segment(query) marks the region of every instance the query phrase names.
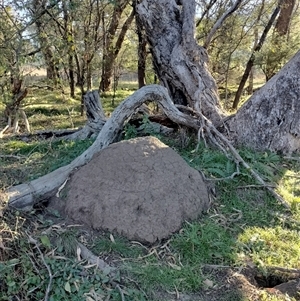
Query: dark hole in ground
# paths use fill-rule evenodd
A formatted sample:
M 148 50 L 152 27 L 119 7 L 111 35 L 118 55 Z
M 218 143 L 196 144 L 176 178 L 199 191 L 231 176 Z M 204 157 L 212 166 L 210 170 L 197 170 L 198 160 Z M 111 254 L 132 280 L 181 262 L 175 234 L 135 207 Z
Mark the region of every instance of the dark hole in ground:
M 281 277 L 277 275 L 270 275 L 266 276 L 259 274 L 254 277 L 256 281 L 258 286 L 262 288 L 272 288 L 278 285 L 286 282 L 286 280 Z

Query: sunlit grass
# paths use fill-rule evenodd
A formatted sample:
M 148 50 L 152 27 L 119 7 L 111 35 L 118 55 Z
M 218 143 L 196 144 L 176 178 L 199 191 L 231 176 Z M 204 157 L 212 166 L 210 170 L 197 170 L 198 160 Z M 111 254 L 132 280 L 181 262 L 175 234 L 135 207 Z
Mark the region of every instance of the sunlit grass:
M 295 210 L 298 206 L 300 210 L 300 173 L 296 171 L 296 172 L 292 170 L 287 170 L 286 172 L 281 179 L 278 186 L 278 192 L 283 196 L 285 200 L 291 204 Z
M 244 251 L 238 255 L 242 256 L 248 256 L 258 266 L 265 269 L 272 266 L 278 266 L 300 269 L 300 238 L 299 231 L 284 228 L 278 226 L 273 228 L 267 227 L 266 228 L 254 227 L 246 228 L 238 237 L 238 242 L 243 250 Z

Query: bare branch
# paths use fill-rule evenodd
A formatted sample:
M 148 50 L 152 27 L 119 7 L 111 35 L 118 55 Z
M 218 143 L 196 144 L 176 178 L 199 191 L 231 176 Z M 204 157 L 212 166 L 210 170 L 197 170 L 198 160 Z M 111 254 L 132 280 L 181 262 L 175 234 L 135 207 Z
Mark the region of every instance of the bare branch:
M 221 26 L 224 22 L 233 12 L 237 10 L 242 2 L 242 0 L 236 0 L 236 2 L 220 17 L 214 25 L 207 37 L 203 47 L 207 49 L 215 33 Z

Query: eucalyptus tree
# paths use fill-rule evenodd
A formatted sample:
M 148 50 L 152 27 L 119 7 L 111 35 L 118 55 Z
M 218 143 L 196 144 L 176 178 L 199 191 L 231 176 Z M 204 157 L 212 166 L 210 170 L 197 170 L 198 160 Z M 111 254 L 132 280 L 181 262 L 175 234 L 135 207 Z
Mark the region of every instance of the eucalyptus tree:
M 253 2 L 243 2 L 239 4 L 239 8 L 232 14 L 232 10 L 236 6 L 231 6 L 229 1 L 217 1 L 211 9 L 213 9 L 214 14 L 210 13 L 208 9 L 200 8 L 206 12 L 205 16 L 201 16 L 199 20 L 197 20 L 196 37 L 198 43 L 206 45 L 206 49 L 209 55 L 209 63 L 211 71 L 215 79 L 220 86 L 225 88 L 225 100 L 226 102 L 229 92 L 228 85 L 231 80 L 231 84 L 235 84 L 249 48 L 251 47 L 251 32 L 253 28 L 253 15 L 252 13 L 256 6 Z M 219 24 L 223 20 L 221 27 L 217 28 L 214 24 Z M 223 18 L 227 15 L 227 19 Z
M 254 48 L 248 61 L 247 62 L 246 67 L 243 74 L 237 91 L 235 97 L 232 107 L 236 109 L 240 101 L 241 96 L 247 80 L 249 76 L 253 66 L 254 66 L 256 53 L 258 53 L 261 49 L 271 28 L 277 17 L 279 13 L 281 8 L 281 4 L 283 0 L 279 0 L 268 21 L 260 37 L 258 42 Z
M 27 131 L 30 131 L 30 127 L 24 110 L 21 107 L 21 101 L 27 96 L 27 90 L 23 83 L 24 75 L 23 77 L 22 65 L 27 61 L 30 56 L 29 54 L 32 50 L 29 40 L 26 37 L 25 31 L 29 23 L 23 22 L 21 16 L 16 13 L 15 9 L 14 2 L 4 1 L 0 4 L 0 45 L 1 49 L 0 60 L 0 84 L 3 98 L 9 95 L 5 101 L 5 109 L 4 113 L 7 120 L 7 125 L 0 133 L 0 138 L 6 130 L 13 130 L 14 133 L 18 131 L 19 114 L 24 120 L 25 126 Z
M 182 1 L 162 0 L 143 0 L 137 6 L 137 11 L 143 23 L 151 49 L 156 70 L 161 82 L 167 89 L 175 104 L 182 104 L 189 107 L 202 116 L 199 120 L 201 131 L 214 141 L 216 137 L 207 126 L 207 120 L 226 134 L 229 139 L 237 144 L 247 145 L 256 149 L 268 149 L 287 153 L 300 150 L 300 120 L 299 116 L 300 110 L 300 101 L 299 69 L 300 51 L 296 54 L 287 67 L 248 101 L 237 113 L 234 117 L 224 119 L 224 113 L 220 107 L 216 84 L 208 67 L 208 58 L 206 50 L 195 42 L 194 33 L 195 1 L 191 0 Z M 273 11 L 273 15 L 269 19 L 271 23 L 276 11 Z M 215 143 L 221 145 L 221 140 Z M 294 108 L 287 111 L 287 107 Z M 249 119 L 251 115 L 251 123 Z
M 248 146 L 258 150 L 271 150 L 287 154 L 300 151 L 300 51 L 291 59 L 287 65 L 256 93 L 232 116 L 226 116 L 219 104 L 217 86 L 208 67 L 208 56 L 205 49 L 197 44 L 194 38 L 195 30 L 195 0 L 180 1 L 168 0 L 142 0 L 137 5 L 136 10 L 144 27 L 151 51 L 156 72 L 162 85 L 152 85 L 141 88 L 123 102 L 119 106 L 105 123 L 92 146 L 68 165 L 60 168 L 36 180 L 9 189 L 8 196 L 11 205 L 15 207 L 30 207 L 36 202 L 64 186 L 72 170 L 88 162 L 94 154 L 104 148 L 117 139 L 120 131 L 126 122 L 141 104 L 150 100 L 157 102 L 168 117 L 175 122 L 195 129 L 202 138 L 230 154 L 237 164 L 242 164 L 255 178 L 258 182 L 284 202 L 245 161 L 234 147 L 239 145 Z

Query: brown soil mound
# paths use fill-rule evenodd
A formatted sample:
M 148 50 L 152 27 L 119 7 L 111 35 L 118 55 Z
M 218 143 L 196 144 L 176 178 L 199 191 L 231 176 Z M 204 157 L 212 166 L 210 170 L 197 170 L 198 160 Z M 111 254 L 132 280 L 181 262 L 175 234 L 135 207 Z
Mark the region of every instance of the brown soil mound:
M 66 214 L 76 221 L 82 222 L 96 229 L 106 229 L 110 231 L 115 231 L 131 239 L 152 243 L 156 241 L 167 237 L 174 232 L 179 230 L 183 221 L 197 218 L 202 211 L 207 209 L 209 201 L 207 189 L 199 173 L 191 167 L 173 150 L 154 137 L 147 137 L 134 139 L 113 144 L 96 154 L 92 160 L 73 174 L 67 186 Z

